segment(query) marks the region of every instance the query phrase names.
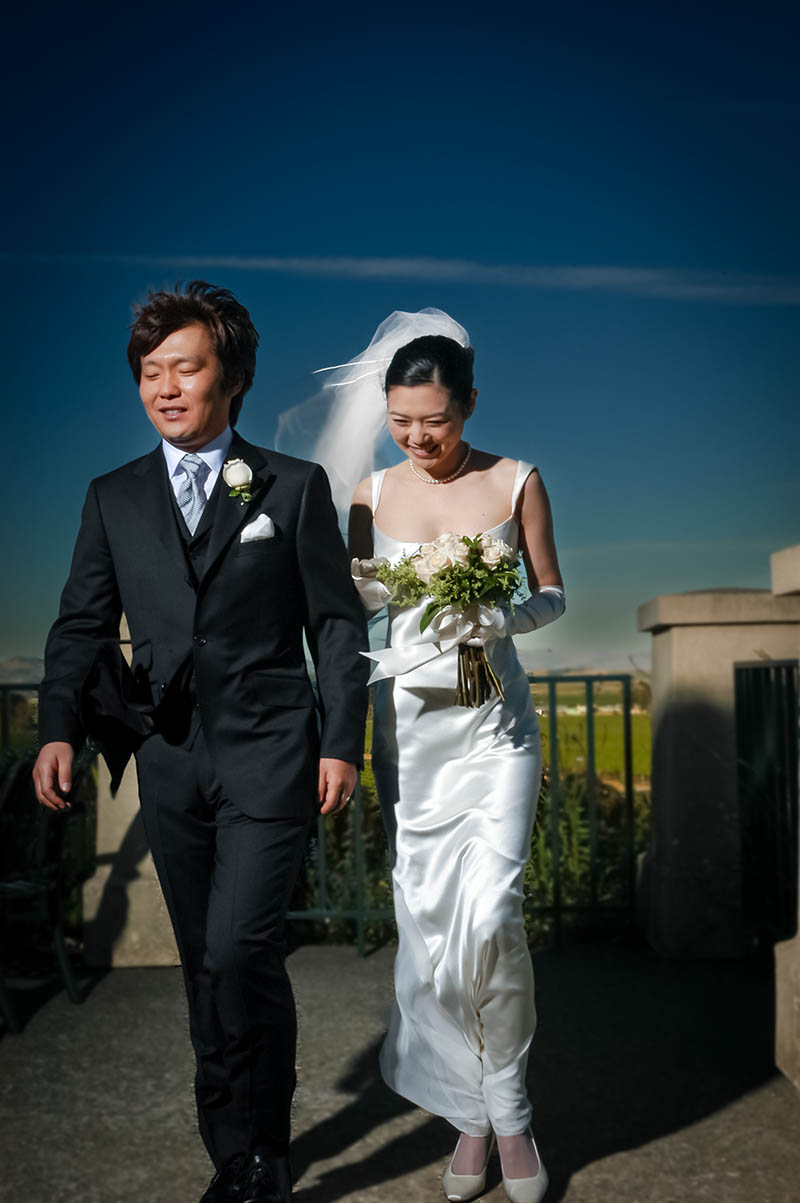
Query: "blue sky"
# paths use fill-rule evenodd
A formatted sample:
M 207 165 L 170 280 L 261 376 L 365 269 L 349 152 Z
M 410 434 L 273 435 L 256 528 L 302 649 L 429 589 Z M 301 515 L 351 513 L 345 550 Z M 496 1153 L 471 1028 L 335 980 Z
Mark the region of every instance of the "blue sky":
M 306 6 L 299 15 L 234 3 L 227 6 L 52 6 L 12 28 L 4 54 L 6 188 L 2 238 L 6 472 L 0 485 L 4 565 L 0 657 L 39 654 L 66 573 L 86 481 L 155 445 L 124 358 L 131 304 L 152 287 L 199 275 L 231 287 L 250 309 L 263 338 L 258 373 L 239 425 L 245 437 L 269 445 L 281 410 L 311 392 L 310 371 L 360 351 L 387 312 L 436 305 L 452 313 L 472 335 L 480 396 L 470 441 L 539 464 L 551 494 L 569 601 L 568 616 L 536 638 L 539 664 L 625 666 L 629 652 L 641 659 L 649 641 L 635 632 L 635 606 L 658 593 L 727 585 L 767 587 L 769 551 L 798 542 L 797 405 L 800 244 L 798 236 L 800 100 L 794 54 L 799 29 L 795 6 L 788 4 L 498 4 L 474 17 L 462 5 Z

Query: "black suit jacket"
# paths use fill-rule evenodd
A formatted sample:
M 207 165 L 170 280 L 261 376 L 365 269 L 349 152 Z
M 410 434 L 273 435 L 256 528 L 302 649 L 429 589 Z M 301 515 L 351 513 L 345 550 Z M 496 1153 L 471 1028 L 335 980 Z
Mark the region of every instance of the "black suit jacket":
M 360 763 L 363 747 L 368 666 L 360 651 L 368 646 L 364 613 L 353 586 L 325 472 L 317 465 L 261 449 L 234 435 L 228 458 L 241 458 L 253 469 L 252 500 L 243 506 L 220 481 L 202 568 L 197 574 L 191 570 L 173 509 L 162 448 L 91 482 L 60 611 L 47 641 L 39 707 L 40 741 L 66 740 L 76 748 L 95 730 L 119 773 L 120 760 L 146 736 L 149 723 L 158 727 L 165 700 L 190 678 L 215 769 L 229 800 L 246 814 L 257 817 L 304 815 L 315 804 L 317 755 Z M 124 609 L 133 643 L 130 671 L 112 653 Z M 265 512 L 276 528 L 272 538 L 242 543 L 241 529 Z M 316 667 L 317 696 L 307 676 L 303 634 Z

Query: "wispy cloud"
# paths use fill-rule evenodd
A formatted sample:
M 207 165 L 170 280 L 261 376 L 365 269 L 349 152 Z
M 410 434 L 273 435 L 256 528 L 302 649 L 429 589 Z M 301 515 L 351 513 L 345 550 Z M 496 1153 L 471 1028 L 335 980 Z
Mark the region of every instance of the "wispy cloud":
M 746 552 L 761 552 L 766 555 L 792 543 L 792 537 L 788 536 L 788 542 L 779 536 L 725 537 L 714 539 L 680 540 L 655 538 L 640 540 L 600 543 L 580 546 L 559 547 L 560 556 L 607 558 L 616 555 L 628 557 L 650 555 L 710 555 L 716 553 L 742 554 Z
M 470 260 L 421 257 L 273 257 L 224 255 L 62 254 L 0 252 L 0 262 L 50 265 L 151 267 L 180 272 L 215 270 L 233 270 L 299 276 L 375 280 L 414 279 L 437 283 L 459 283 L 565 292 L 617 294 L 647 298 L 735 304 L 792 306 L 800 304 L 800 278 L 730 272 L 615 266 L 541 266 L 521 264 L 487 264 Z

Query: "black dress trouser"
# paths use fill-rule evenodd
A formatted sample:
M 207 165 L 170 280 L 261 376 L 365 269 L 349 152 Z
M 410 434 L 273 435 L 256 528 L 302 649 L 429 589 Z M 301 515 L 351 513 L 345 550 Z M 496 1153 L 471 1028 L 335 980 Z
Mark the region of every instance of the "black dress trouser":
M 136 755 L 143 823 L 179 947 L 189 1005 L 190 1034 L 196 1057 L 196 1096 L 200 1134 L 217 1168 L 237 1151 L 287 1154 L 289 1144 L 290 1107 L 295 1084 L 296 1017 L 293 994 L 285 966 L 285 928 L 288 905 L 301 866 L 311 819 L 252 819 L 228 802 L 215 775 L 199 720 L 195 717 L 186 740 L 176 747 L 157 733 L 146 740 Z

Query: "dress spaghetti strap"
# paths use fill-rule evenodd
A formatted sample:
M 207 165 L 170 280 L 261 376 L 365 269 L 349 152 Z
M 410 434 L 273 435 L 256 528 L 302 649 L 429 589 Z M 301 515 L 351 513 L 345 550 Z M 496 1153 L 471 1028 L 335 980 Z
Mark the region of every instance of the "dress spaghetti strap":
M 373 520 L 378 506 L 384 479 L 387 469 L 385 469 L 371 472 L 372 498 L 372 510 Z
M 517 504 L 525 482 L 529 475 L 536 470 L 535 465 L 524 461 L 518 461 L 511 502 L 511 511 L 512 515 L 516 515 Z

